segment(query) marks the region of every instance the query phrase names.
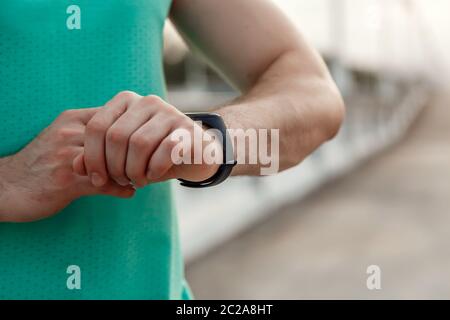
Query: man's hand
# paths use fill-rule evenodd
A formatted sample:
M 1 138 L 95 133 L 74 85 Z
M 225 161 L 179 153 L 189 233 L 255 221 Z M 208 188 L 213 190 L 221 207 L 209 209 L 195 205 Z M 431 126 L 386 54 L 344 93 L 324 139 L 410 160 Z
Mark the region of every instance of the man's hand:
M 92 118 L 87 124 L 84 142 L 84 154 L 80 154 L 74 161 L 74 171 L 81 175 L 88 175 L 95 186 L 100 187 L 108 183 L 110 179 L 123 186 L 127 186 L 131 183 L 137 187 L 142 187 L 152 182 L 158 182 L 170 179 L 179 178 L 194 181 L 202 181 L 214 175 L 220 164 L 208 164 L 202 161 L 202 164 L 175 164 L 172 158 L 173 148 L 180 142 L 172 139 L 171 134 L 178 129 L 183 129 L 190 133 L 192 143 L 184 150 L 191 155 L 195 152 L 194 148 L 201 148 L 200 153 L 209 143 L 203 142 L 197 145 L 193 143 L 194 127 L 206 134 L 195 122 L 172 106 L 156 96 L 141 96 L 132 92 L 126 91 L 118 94 L 98 112 Z M 212 139 L 215 152 L 222 153 L 220 143 Z
M 73 172 L 73 162 L 76 156 L 83 152 L 85 126 L 99 108 L 70 110 L 63 113 L 34 140 L 21 151 L 13 156 L 0 159 L 1 194 L 0 198 L 0 221 L 15 222 L 22 222 L 38 220 L 54 215 L 74 200 L 84 195 L 103 194 L 121 197 L 131 197 L 135 191 L 131 186 L 125 187 L 110 182 L 99 187 L 94 187 L 88 178 L 77 175 Z

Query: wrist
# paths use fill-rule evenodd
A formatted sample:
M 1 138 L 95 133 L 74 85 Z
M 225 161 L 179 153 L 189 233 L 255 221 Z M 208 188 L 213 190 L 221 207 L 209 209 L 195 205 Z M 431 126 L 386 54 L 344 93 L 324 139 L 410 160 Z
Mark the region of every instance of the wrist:
M 8 207 L 8 199 L 10 198 L 12 186 L 8 178 L 8 172 L 10 171 L 8 167 L 10 159 L 10 157 L 6 157 L 4 158 L 0 158 L 0 222 L 4 221 L 6 218 Z
M 235 105 L 230 105 L 214 111 L 221 116 L 223 120 L 226 125 L 227 129 L 233 132 L 231 141 L 233 152 L 233 158 L 236 160 L 243 158 L 239 153 L 244 151 L 244 160 L 245 158 L 246 149 L 239 148 L 235 143 L 241 139 L 240 135 L 243 135 L 244 137 L 241 137 L 245 140 L 245 131 L 247 130 L 243 122 L 242 115 L 237 114 L 233 112 Z M 245 163 L 240 163 L 237 161 L 231 173 L 231 176 L 238 176 L 249 175 L 245 167 Z M 240 106 L 239 104 L 240 109 L 246 108 L 244 106 Z
M 230 175 L 232 170 L 236 163 L 234 159 L 232 145 L 229 134 L 228 134 L 226 125 L 220 115 L 216 113 L 187 113 L 186 115 L 195 121 L 199 121 L 208 128 L 219 131 L 218 133 L 221 139 L 220 144 L 214 143 L 215 149 L 219 148 L 221 152 L 214 152 L 215 155 L 220 155 L 221 159 L 219 166 L 209 166 L 215 173 L 211 177 L 201 181 L 196 181 L 180 179 L 182 186 L 193 188 L 202 188 L 214 186 L 219 184 L 226 180 Z

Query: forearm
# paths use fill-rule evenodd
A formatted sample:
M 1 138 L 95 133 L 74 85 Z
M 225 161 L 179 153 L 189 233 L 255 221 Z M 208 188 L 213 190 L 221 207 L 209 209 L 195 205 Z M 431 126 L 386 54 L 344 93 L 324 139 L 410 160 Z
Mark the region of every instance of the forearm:
M 215 0 L 176 0 L 172 6 L 171 18 L 175 25 L 191 48 L 201 56 L 237 89 L 243 93 L 242 97 L 230 105 L 216 110 L 223 117 L 229 128 L 248 129 L 273 129 L 279 129 L 279 168 L 283 170 L 296 165 L 321 144 L 335 135 L 343 118 L 343 102 L 320 56 L 305 40 L 301 33 L 272 0 L 229 0 L 225 1 Z M 234 170 L 235 175 L 261 175 L 261 164 L 247 165 L 241 163 Z M 249 148 L 241 152 L 248 154 Z
M 335 136 L 339 129 L 344 115 L 344 106 L 340 95 L 326 68 L 319 58 L 317 63 L 306 66 L 301 62 L 302 54 L 293 50 L 283 54 L 272 63 L 247 93 L 230 105 L 219 109 L 217 113 L 221 114 L 230 129 L 268 129 L 268 133 L 273 129 L 279 129 L 279 169 L 284 170 L 296 165 L 323 143 Z M 256 164 L 249 164 L 247 160 L 245 164 L 241 163 L 233 170 L 233 175 L 260 175 L 262 165 L 260 161 Z M 245 152 L 246 157 L 241 154 L 235 154 L 239 158 L 248 160 L 250 146 L 247 144 L 244 149 L 240 148 L 238 153 Z M 265 138 L 270 146 L 271 137 Z
M 0 158 L 0 207 L 2 202 L 2 201 L 6 191 L 6 183 L 4 175 L 4 171 L 6 166 L 6 158 Z

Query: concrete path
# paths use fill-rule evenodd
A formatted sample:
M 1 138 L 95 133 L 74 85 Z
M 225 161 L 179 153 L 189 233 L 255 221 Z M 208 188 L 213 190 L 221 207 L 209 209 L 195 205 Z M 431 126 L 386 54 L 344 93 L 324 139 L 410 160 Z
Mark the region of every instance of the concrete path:
M 400 145 L 387 151 L 352 173 L 330 184 L 300 203 L 290 204 L 257 226 L 188 266 L 186 275 L 197 299 L 265 299 L 396 298 L 450 298 L 450 96 L 440 95 L 426 110 L 419 121 Z M 369 291 L 366 286 L 366 270 L 369 265 L 379 265 L 382 271 L 380 291 Z

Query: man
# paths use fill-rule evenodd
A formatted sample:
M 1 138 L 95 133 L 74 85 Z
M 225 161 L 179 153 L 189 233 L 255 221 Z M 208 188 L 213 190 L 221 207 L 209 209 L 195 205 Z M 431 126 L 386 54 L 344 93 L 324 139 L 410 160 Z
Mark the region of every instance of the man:
M 342 100 L 321 59 L 277 7 L 268 0 L 143 0 L 113 0 L 31 1 L 17 0 L 0 4 L 0 107 L 3 117 L 0 151 L 0 286 L 0 298 L 91 299 L 178 299 L 191 297 L 183 275 L 183 266 L 179 246 L 177 220 L 171 198 L 170 179 L 179 179 L 198 182 L 214 176 L 222 164 L 175 164 L 171 156 L 174 143 L 171 134 L 180 127 L 193 132 L 194 121 L 166 102 L 161 60 L 163 24 L 168 15 L 194 52 L 202 56 L 242 94 L 239 99 L 217 110 L 229 129 L 280 129 L 280 169 L 284 170 L 298 164 L 310 153 L 337 133 L 344 114 Z M 259 175 L 261 165 L 240 163 L 233 170 L 232 175 Z M 219 152 L 223 146 L 214 143 L 213 147 Z M 192 151 L 206 146 L 192 146 Z

